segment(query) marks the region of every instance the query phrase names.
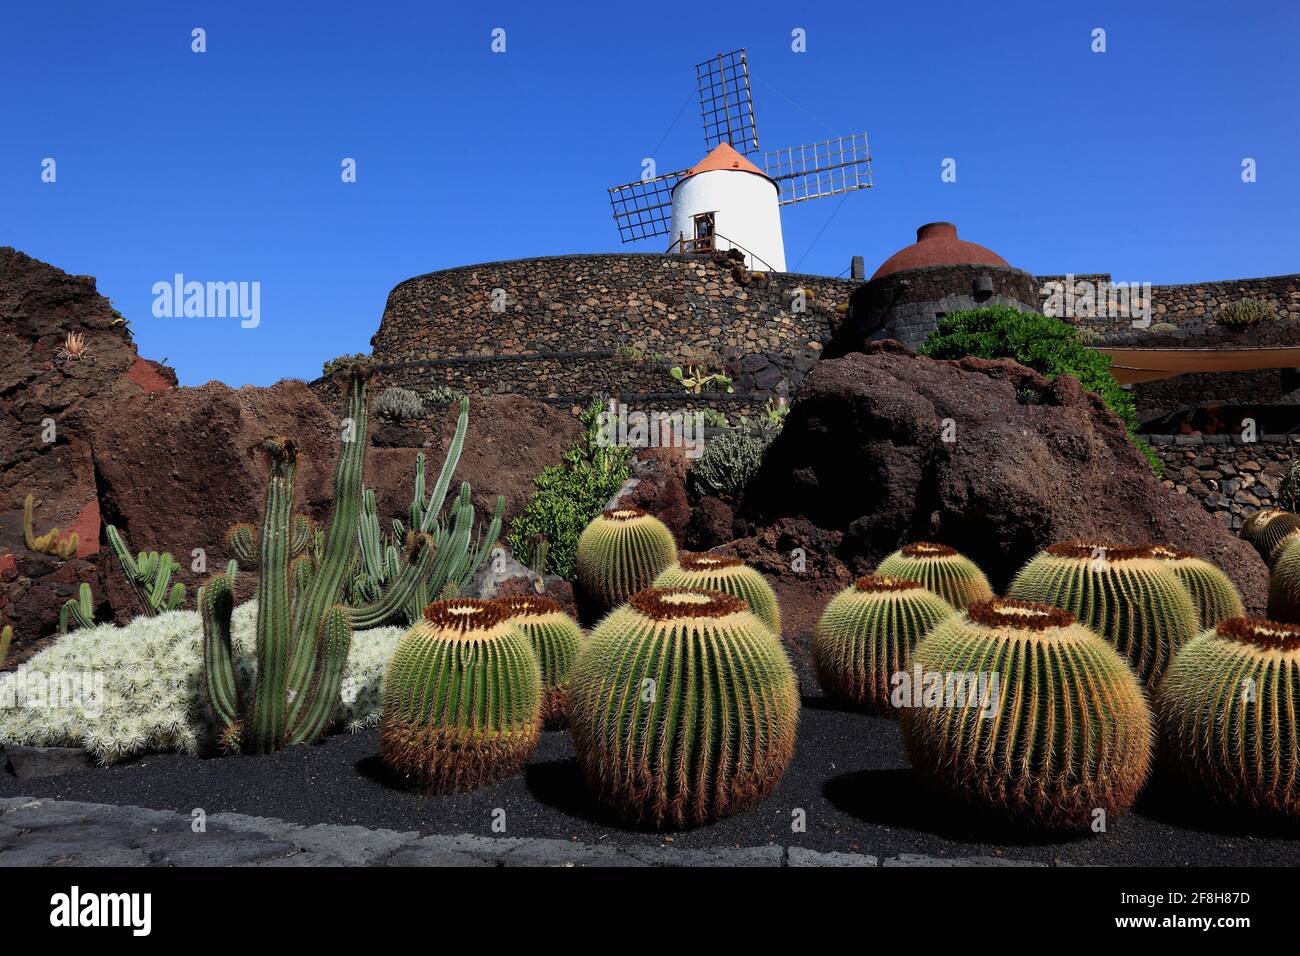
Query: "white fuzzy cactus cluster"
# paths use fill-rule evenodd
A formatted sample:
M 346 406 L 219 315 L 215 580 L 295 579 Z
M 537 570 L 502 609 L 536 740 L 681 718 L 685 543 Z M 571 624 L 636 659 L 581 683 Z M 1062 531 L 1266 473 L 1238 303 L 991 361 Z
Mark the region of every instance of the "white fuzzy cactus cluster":
M 73 631 L 11 673 L 0 674 L 0 744 L 38 746 L 82 746 L 104 765 L 144 752 L 173 751 L 196 754 L 215 741 L 216 727 L 202 688 L 202 626 L 197 612 L 175 611 L 152 617 L 139 617 L 122 628 L 109 624 Z M 336 723 L 354 730 L 377 724 L 380 715 L 381 683 L 385 666 L 404 631 L 399 627 L 371 629 L 354 638 L 344 674 Z M 233 609 L 231 635 L 237 681 L 250 688 L 256 671 L 255 651 L 256 601 L 249 601 Z

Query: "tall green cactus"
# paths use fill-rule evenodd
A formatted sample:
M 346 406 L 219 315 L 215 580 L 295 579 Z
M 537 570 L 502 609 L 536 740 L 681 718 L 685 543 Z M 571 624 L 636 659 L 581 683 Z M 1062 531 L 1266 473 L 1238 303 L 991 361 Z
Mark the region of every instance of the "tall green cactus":
M 4 665 L 7 659 L 13 636 L 13 629 L 11 625 L 5 625 L 0 631 L 0 668 Z
M 427 535 L 414 542 L 408 570 L 373 604 L 350 608 L 341 604 L 346 576 L 354 558 L 368 430 L 368 362 L 350 362 L 340 368 L 347 385 L 347 414 L 343 421 L 343 448 L 334 471 L 334 510 L 319 550 L 312 554 L 293 554 L 315 538 L 292 513 L 298 447 L 287 437 L 268 438 L 260 447 L 270 459 L 270 480 L 257 548 L 257 676 L 250 701 L 240 701 L 230 649 L 230 615 L 235 602 L 229 574 L 216 574 L 199 592 L 199 615 L 203 619 L 204 685 L 213 710 L 224 727 L 222 738 L 227 749 L 269 753 L 291 744 L 308 743 L 324 734 L 334 713 L 353 630 L 377 626 L 406 604 L 417 584 L 434 567 L 434 544 Z
M 107 538 L 122 567 L 125 577 L 134 590 L 146 615 L 155 616 L 161 612 L 176 610 L 185 603 L 186 587 L 180 581 L 170 586 L 170 579 L 179 566 L 170 553 L 141 551 L 134 558 L 119 531 L 112 524 L 106 527 Z

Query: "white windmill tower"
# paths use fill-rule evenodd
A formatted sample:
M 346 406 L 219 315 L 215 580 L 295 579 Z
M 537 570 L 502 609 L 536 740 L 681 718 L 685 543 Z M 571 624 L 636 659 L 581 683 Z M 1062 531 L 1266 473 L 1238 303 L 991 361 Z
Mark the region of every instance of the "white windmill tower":
M 759 149 L 745 49 L 717 56 L 696 66 L 707 155 L 693 167 L 608 189 L 614 217 L 623 243 L 670 235 L 669 253 L 704 253 L 735 248 L 743 253 L 750 268 L 768 271 L 786 271 L 779 207 L 872 186 L 867 138 L 865 132 L 764 154 L 762 170 L 746 157 Z

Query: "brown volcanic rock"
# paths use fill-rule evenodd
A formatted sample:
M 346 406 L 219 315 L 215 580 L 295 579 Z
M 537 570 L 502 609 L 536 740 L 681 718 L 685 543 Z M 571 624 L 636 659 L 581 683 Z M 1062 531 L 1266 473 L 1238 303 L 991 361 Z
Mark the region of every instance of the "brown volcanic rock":
M 906 542 L 926 538 L 952 545 L 979 563 L 1000 591 L 1019 567 L 1043 546 L 1069 538 L 1099 538 L 1129 542 L 1159 542 L 1194 551 L 1221 566 L 1240 587 L 1250 610 L 1262 609 L 1267 591 L 1267 570 L 1255 553 L 1191 499 L 1163 488 L 1126 437 L 1122 423 L 1072 377 L 1049 381 L 1012 361 L 939 361 L 917 356 L 896 342 L 884 342 L 860 353 L 821 362 L 801 386 L 786 424 L 745 493 L 738 521 L 756 533 L 729 548 L 767 571 L 800 579 L 788 568 L 793 547 L 807 549 L 806 581 L 828 577 L 845 583 Z M 946 418 L 955 424 L 955 442 L 940 440 Z
M 175 385 L 172 370 L 140 358 L 108 301 L 98 294 L 93 277 L 71 275 L 7 247 L 0 247 L 0 392 L 5 398 L 0 405 L 0 564 L 12 557 L 16 571 L 0 580 L 0 619 L 14 624 L 16 655 L 23 656 L 53 629 L 59 604 L 75 594 L 81 581 L 91 582 L 99 601 L 98 569 L 101 532 L 93 462 L 87 437 L 99 419 L 116 414 L 122 400 Z M 35 523 L 38 534 L 56 526 L 79 534 L 78 559 L 66 562 L 27 551 L 22 530 L 23 499 L 29 492 L 35 499 Z M 83 336 L 86 353 L 79 359 L 61 359 L 57 353 L 72 332 Z
M 269 468 L 254 449 L 261 439 L 278 433 L 294 438 L 300 448 L 295 508 L 324 524 L 332 509 L 334 470 L 342 431 L 338 421 L 306 383 L 286 379 L 268 388 L 246 387 L 236 390 L 215 382 L 193 389 L 180 389 L 126 401 L 121 414 L 102 424 L 93 439 L 105 522 L 120 527 L 133 550 L 170 550 L 183 567 L 182 580 L 193 587 L 207 575 L 189 572 L 193 548 L 205 549 L 209 574 L 230 559 L 224 540 L 225 530 L 236 521 L 260 522 Z M 521 510 L 535 473 L 559 460 L 578 430 L 567 413 L 524 398 L 502 396 L 472 401 L 469 432 L 448 498 L 455 494 L 461 481 L 469 481 L 481 522 L 489 518 L 497 493 L 506 495 L 508 516 Z M 370 447 L 367 453 L 365 481 L 376 493 L 382 528 L 387 529 L 393 516 L 408 522 L 417 454 L 421 448 Z M 435 482 L 456 422 L 453 408 L 426 452 L 428 489 Z M 131 593 L 115 566 L 103 581 L 120 619 L 136 612 Z M 240 593 L 252 587 L 252 577 L 240 577 Z
M 692 515 L 686 487 L 686 476 L 690 461 L 681 447 L 669 446 L 640 449 L 636 451 L 632 465 L 633 479 L 625 485 L 607 507 L 636 507 L 651 513 L 666 525 L 679 545 L 683 544 Z

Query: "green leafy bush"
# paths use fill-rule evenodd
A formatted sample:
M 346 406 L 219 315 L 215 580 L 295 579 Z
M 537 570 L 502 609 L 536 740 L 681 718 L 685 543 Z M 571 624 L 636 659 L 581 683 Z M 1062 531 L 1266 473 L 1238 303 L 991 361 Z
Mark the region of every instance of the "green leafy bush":
M 1134 444 L 1145 456 L 1157 475 L 1163 474 L 1163 466 L 1149 445 L 1135 434 L 1137 422 L 1133 397 L 1111 376 L 1109 357 L 1080 343 L 1074 326 L 1062 320 L 1031 312 L 1022 312 L 1007 306 L 993 306 L 945 315 L 917 352 L 939 359 L 957 359 L 968 356 L 987 358 L 1011 358 L 1050 379 L 1062 374 L 1070 374 L 1077 378 L 1085 389 L 1097 393 L 1125 425 Z
M 760 465 L 764 454 L 774 437 L 774 432 L 757 429 L 738 429 L 728 430 L 709 442 L 705 450 L 691 466 L 688 476 L 694 490 L 702 494 L 733 498 L 738 496 Z
M 535 552 L 540 538 L 547 542 L 547 571 L 572 580 L 575 574 L 575 560 L 578 537 L 589 522 L 602 512 L 606 503 L 631 475 L 629 448 L 606 445 L 601 440 L 600 414 L 605 406 L 596 401 L 581 414 L 582 433 L 561 464 L 544 469 L 534 480 L 534 493 L 524 511 L 512 522 L 507 544 L 512 554 L 524 561 Z
M 1273 310 L 1265 303 L 1258 300 L 1248 298 L 1234 302 L 1222 308 L 1217 317 L 1218 324 L 1234 328 L 1244 328 L 1261 322 L 1273 320 L 1276 316 Z

